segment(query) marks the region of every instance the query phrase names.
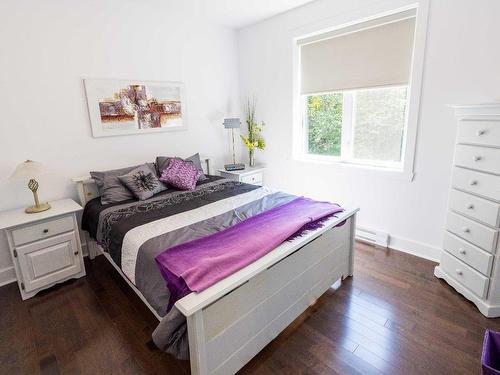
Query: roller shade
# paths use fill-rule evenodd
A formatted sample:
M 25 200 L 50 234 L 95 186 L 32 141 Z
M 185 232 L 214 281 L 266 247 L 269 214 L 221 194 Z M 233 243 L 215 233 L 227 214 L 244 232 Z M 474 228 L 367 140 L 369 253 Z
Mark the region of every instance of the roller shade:
M 299 41 L 300 46 L 301 94 L 307 94 L 382 86 L 408 84 L 411 66 L 415 25 L 415 16 L 368 28 L 358 26 L 358 31 L 344 33 L 314 41 Z

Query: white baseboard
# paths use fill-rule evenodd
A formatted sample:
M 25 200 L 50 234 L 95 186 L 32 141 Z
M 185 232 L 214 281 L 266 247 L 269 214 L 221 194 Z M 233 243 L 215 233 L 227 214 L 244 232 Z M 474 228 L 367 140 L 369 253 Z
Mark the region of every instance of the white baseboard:
M 6 268 L 0 269 L 0 287 L 16 281 L 16 277 L 14 268 L 15 267 L 11 266 Z
M 441 249 L 438 247 L 416 241 L 401 237 L 390 235 L 389 248 L 403 252 L 413 255 L 436 262 L 439 262 L 440 258 Z
M 389 237 L 388 233 L 363 227 L 357 226 L 356 231 L 355 238 L 360 241 L 383 247 L 387 247 L 389 242 Z

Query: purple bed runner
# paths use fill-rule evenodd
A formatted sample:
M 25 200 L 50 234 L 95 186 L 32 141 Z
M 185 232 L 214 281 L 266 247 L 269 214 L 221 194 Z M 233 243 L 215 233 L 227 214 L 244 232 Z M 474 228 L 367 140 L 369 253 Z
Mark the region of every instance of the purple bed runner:
M 299 197 L 292 201 L 252 217 L 226 229 L 208 236 L 175 246 L 160 253 L 155 259 L 171 293 L 168 309 L 169 312 L 175 302 L 193 291 L 200 292 L 264 256 L 286 240 L 300 236 L 304 231 L 320 228 L 325 220 L 344 210 L 336 204 L 315 201 L 304 197 Z

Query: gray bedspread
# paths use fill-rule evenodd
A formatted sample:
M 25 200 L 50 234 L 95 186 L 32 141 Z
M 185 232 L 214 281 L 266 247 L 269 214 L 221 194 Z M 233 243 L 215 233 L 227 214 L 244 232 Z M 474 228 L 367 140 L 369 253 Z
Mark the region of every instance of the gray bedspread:
M 225 179 L 211 178 L 205 183 L 201 184 L 193 191 L 168 191 L 145 201 L 129 201 L 110 206 L 102 206 L 98 200 L 89 202 L 85 209 L 82 221 L 82 228 L 89 231 L 142 294 L 162 319 L 153 333 L 153 340 L 160 349 L 182 359 L 189 359 L 186 319 L 175 307 L 166 315 L 166 310 L 170 296 L 169 291 L 155 261 L 157 255 L 173 246 L 215 233 L 250 217 L 292 200 L 295 196 L 280 192 L 274 192 L 266 188 Z

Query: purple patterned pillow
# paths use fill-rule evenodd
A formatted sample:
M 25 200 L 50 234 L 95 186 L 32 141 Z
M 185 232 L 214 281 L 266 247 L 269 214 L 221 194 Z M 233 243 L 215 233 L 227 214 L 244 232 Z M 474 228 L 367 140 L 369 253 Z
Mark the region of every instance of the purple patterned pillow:
M 161 175 L 160 180 L 179 189 L 184 190 L 194 190 L 199 176 L 199 171 L 192 161 L 187 161 L 177 158 L 173 158 L 169 163 L 167 167 L 162 171 Z

